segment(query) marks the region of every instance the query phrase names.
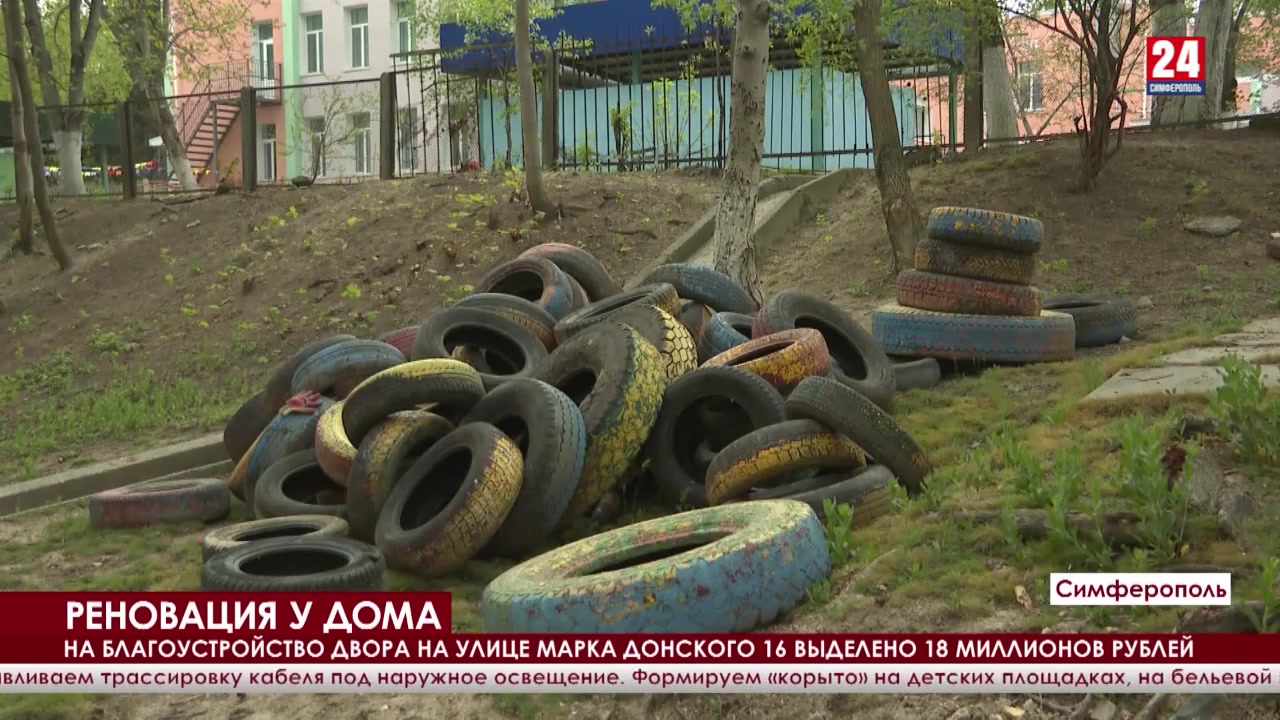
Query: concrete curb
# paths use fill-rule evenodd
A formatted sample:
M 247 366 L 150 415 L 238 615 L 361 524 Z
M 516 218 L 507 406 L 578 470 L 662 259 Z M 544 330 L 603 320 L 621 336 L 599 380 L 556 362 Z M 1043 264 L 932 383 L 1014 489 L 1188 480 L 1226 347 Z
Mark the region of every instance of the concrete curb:
M 754 237 L 756 253 L 761 253 L 805 217 L 834 197 L 853 180 L 857 171 L 853 169 L 840 169 L 820 176 L 788 190 L 789 196 L 773 208 L 771 213 L 756 224 Z
M 161 477 L 176 479 L 201 475 L 227 463 L 220 432 L 173 445 L 24 482 L 0 487 L 0 517 L 65 501 L 73 500 L 95 493 Z

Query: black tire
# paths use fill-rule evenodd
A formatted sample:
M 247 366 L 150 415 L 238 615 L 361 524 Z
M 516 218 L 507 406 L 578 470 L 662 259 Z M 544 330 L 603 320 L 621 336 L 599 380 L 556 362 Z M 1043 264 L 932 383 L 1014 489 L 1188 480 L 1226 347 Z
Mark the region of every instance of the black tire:
M 736 367 L 699 368 L 671 383 L 664 393 L 661 409 L 646 446 L 658 492 L 665 502 L 674 507 L 706 507 L 708 503 L 705 484 L 707 468 L 717 452 L 733 441 L 752 431 L 782 422 L 785 418 L 782 395 L 765 380 L 752 372 Z M 699 448 L 704 442 L 711 455 L 699 458 Z M 708 423 L 709 418 L 716 418 L 713 425 Z
M 580 306 L 579 288 L 569 276 L 548 260 L 535 257 L 523 257 L 496 266 L 474 286 L 477 293 L 502 293 L 524 298 L 540 306 L 554 318 L 560 319 Z
M 477 422 L 493 425 L 519 447 L 524 459 L 522 484 L 514 505 L 498 531 L 484 548 L 486 553 L 509 558 L 525 558 L 541 547 L 560 522 L 573 497 L 581 477 L 587 448 L 587 431 L 581 412 L 572 399 L 554 387 L 540 380 L 520 378 L 493 390 L 463 419 L 462 424 Z
M 748 496 L 748 500 L 788 499 L 806 502 L 825 523 L 828 519 L 825 510 L 825 501 L 829 500 L 838 505 L 847 504 L 852 507 L 851 527 L 862 528 L 892 510 L 892 497 L 887 486 L 893 479 L 892 473 L 882 465 L 872 465 L 853 473 L 841 473 L 820 475 L 814 478 L 783 486 L 754 491 Z
M 407 411 L 394 414 L 378 425 L 367 435 L 357 451 L 348 480 L 346 517 L 351 527 L 351 536 L 367 542 L 373 542 L 378 517 L 392 489 L 410 467 L 435 443 L 455 429 L 454 424 L 437 415 L 419 411 Z
M 599 301 L 590 304 L 567 315 L 558 322 L 555 328 L 556 340 L 560 343 L 588 328 L 603 322 L 609 321 L 619 313 L 637 304 L 660 307 L 670 313 L 678 311 L 679 299 L 675 288 L 666 282 L 649 285 L 644 285 L 628 291 L 621 292 Z
M 535 245 L 521 253 L 521 257 L 532 256 L 549 260 L 580 284 L 587 294 L 591 302 L 599 301 L 623 291 L 611 277 L 603 263 L 590 253 L 573 245 L 552 242 Z
M 1077 348 L 1099 347 L 1119 342 L 1124 337 L 1134 338 L 1138 329 L 1138 310 L 1135 302 L 1126 297 L 1101 295 L 1058 295 L 1046 299 L 1043 305 L 1045 309 L 1072 315 L 1075 325 L 1075 344 Z
M 705 304 L 687 300 L 683 300 L 677 318 L 685 327 L 694 341 L 698 354 L 698 360 L 700 364 L 719 353 L 709 353 L 711 348 L 707 346 L 703 339 L 712 318 L 715 314 L 714 310 Z
M 915 495 L 922 491 L 925 478 L 931 471 L 932 467 L 925 453 L 908 433 L 887 413 L 856 391 L 830 378 L 812 377 L 802 381 L 784 403 L 788 418 L 803 418 L 819 421 L 854 441 L 877 463 L 888 468 L 909 493 Z
M 420 328 L 415 341 L 413 359 L 418 360 L 451 358 L 456 348 L 465 347 L 467 352 L 461 359 L 472 357 L 472 353 L 479 353 L 484 357 L 483 368 L 477 368 L 486 391 L 514 378 L 527 376 L 546 359 L 548 353 L 544 344 L 533 332 L 516 322 L 492 312 L 476 308 L 450 308 L 437 313 L 426 320 Z
M 707 322 L 699 343 L 698 351 L 700 357 L 704 355 L 708 359 L 747 342 L 751 339 L 752 327 L 754 319 L 748 314 L 721 312 L 713 315 Z M 745 319 L 745 332 L 742 330 Z
M 637 284 L 668 283 L 675 287 L 680 297 L 705 304 L 717 311 L 725 311 L 749 314 L 756 312 L 756 304 L 748 292 L 726 275 L 706 266 L 692 263 L 671 263 L 657 266 L 644 273 Z
M 260 518 L 274 518 L 298 515 L 330 515 L 343 518 L 346 513 L 346 488 L 333 481 L 320 466 L 313 448 L 286 456 L 274 463 L 259 477 L 254 491 L 253 504 L 256 516 Z
M 755 430 L 730 443 L 717 454 L 707 471 L 706 489 L 708 504 L 717 505 L 746 497 L 755 490 L 787 483 L 799 471 L 818 469 L 829 472 L 854 469 L 866 464 L 865 454 L 854 442 L 820 422 L 806 419 L 786 421 Z
M 535 303 L 520 297 L 499 293 L 479 293 L 462 297 L 451 307 L 456 308 L 475 308 L 494 312 L 518 323 L 532 331 L 542 340 L 548 351 L 553 350 L 557 344 L 554 333 L 556 321 L 545 309 Z
M 278 411 L 294 393 L 291 392 L 294 376 L 298 368 L 308 359 L 320 351 L 337 344 L 356 339 L 353 335 L 339 334 L 313 341 L 305 345 L 276 367 L 265 388 L 263 401 L 268 409 L 274 412 Z
M 931 238 L 926 238 L 917 245 L 914 257 L 914 269 L 918 271 L 1017 285 L 1029 285 L 1033 282 L 1038 260 L 1033 254 L 1015 253 L 1004 250 Z
M 825 340 L 832 360 L 830 372 L 831 377 L 862 394 L 887 411 L 891 409 L 896 386 L 892 364 L 884 351 L 871 335 L 854 318 L 834 304 L 812 295 L 797 291 L 785 291 L 770 298 L 755 319 L 754 338 L 795 328 L 810 328 L 818 330 Z
M 465 565 L 493 538 L 514 505 L 522 482 L 523 462 L 519 449 L 508 437 L 492 425 L 475 422 L 460 427 L 433 445 L 405 474 L 392 490 L 380 514 L 375 533 L 376 543 L 392 566 L 425 577 L 446 575 Z
M 573 499 L 562 520 L 562 526 L 590 511 L 604 494 L 621 480 L 642 448 L 657 417 L 665 382 L 660 353 L 631 327 L 615 323 L 605 323 L 578 334 L 556 349 L 535 374 L 536 378 L 552 385 L 570 397 L 581 408 L 588 436 L 588 446 L 583 472 Z
M 304 515 L 298 516 L 253 520 L 215 529 L 206 534 L 201 541 L 202 562 L 206 562 L 216 554 L 253 542 L 280 537 L 347 537 L 349 532 L 349 524 L 341 518 L 325 515 Z
M 265 403 L 266 391 L 261 391 L 249 399 L 234 413 L 225 426 L 223 436 L 223 446 L 229 459 L 234 463 L 238 463 L 276 415 L 279 408 L 268 408 Z
M 342 420 L 349 440 L 357 449 L 371 429 L 397 411 L 411 410 L 421 405 L 431 404 L 433 413 L 452 421 L 466 414 L 485 393 L 482 381 L 474 369 L 460 361 L 448 359 L 429 359 L 409 362 L 373 376 L 354 389 L 344 402 Z
M 338 537 L 277 537 L 248 543 L 215 555 L 204 564 L 201 573 L 201 589 L 207 591 L 288 592 L 300 591 L 339 591 L 348 590 L 379 591 L 385 589 L 385 562 L 376 547 L 353 539 Z
M 90 496 L 88 503 L 90 527 L 96 529 L 119 529 L 144 527 L 157 524 L 195 521 L 212 522 L 226 517 L 230 511 L 230 492 L 225 482 L 215 479 L 158 480 L 140 482 L 120 488 L 109 490 Z
M 695 345 L 686 328 L 673 316 L 661 307 L 649 305 L 633 305 L 612 316 L 615 322 L 631 327 L 658 350 L 661 356 L 666 379 L 669 383 L 698 367 L 698 355 Z
M 941 366 L 936 358 L 922 358 L 893 363 L 893 369 L 897 391 L 904 391 L 914 389 L 925 389 L 933 387 L 941 381 Z

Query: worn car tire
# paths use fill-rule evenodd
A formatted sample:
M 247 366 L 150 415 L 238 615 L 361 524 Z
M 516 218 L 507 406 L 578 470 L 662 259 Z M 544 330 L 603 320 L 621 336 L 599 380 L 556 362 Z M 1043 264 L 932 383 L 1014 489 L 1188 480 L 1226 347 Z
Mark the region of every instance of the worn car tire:
M 794 501 L 762 501 L 695 510 L 632 524 L 571 543 L 529 560 L 505 572 L 486 586 L 480 602 L 484 632 L 557 633 L 674 633 L 745 632 L 769 623 L 801 602 L 812 587 L 827 578 L 832 567 L 822 525 L 809 506 Z
M 294 394 L 291 390 L 297 369 L 309 358 L 324 349 L 345 342 L 356 339 L 353 335 L 338 334 L 313 341 L 305 345 L 276 367 L 264 391 L 264 403 L 273 412 L 277 412 Z
M 419 325 L 411 325 L 383 334 L 376 339 L 394 347 L 407 359 L 411 356 L 414 342 L 418 331 Z
M 698 350 L 700 355 L 708 359 L 745 343 L 751 339 L 750 328 L 753 321 L 752 316 L 739 313 L 719 312 L 710 317 L 700 338 Z M 741 321 L 744 317 L 747 322 L 747 330 L 744 334 L 741 329 Z M 738 326 L 733 325 L 737 322 Z
M 323 471 L 336 483 L 345 487 L 356 449 L 347 439 L 341 418 L 342 408 L 345 401 L 338 401 L 324 411 L 317 422 L 315 438 L 315 448 L 317 459 Z
M 303 515 L 299 516 L 259 519 L 235 524 L 215 529 L 206 534 L 201 541 L 202 562 L 206 562 L 216 554 L 253 542 L 280 537 L 347 537 L 349 532 L 348 523 L 341 518 L 329 515 Z
M 717 311 L 725 311 L 749 314 L 756 312 L 756 304 L 748 292 L 726 275 L 706 266 L 693 263 L 671 263 L 657 266 L 643 273 L 637 285 L 657 283 L 667 283 L 676 288 L 679 297 L 703 303 Z
M 572 399 L 551 385 L 539 380 L 522 378 L 495 389 L 479 402 L 463 420 L 462 424 L 477 422 L 493 425 L 517 445 L 523 457 L 523 479 L 514 505 L 499 529 L 484 549 L 486 553 L 509 558 L 527 557 L 541 547 L 560 522 L 573 497 L 582 474 L 587 448 L 587 432 L 582 413 Z
M 619 293 L 623 290 L 611 277 L 605 265 L 593 255 L 571 244 L 550 242 L 532 246 L 521 253 L 520 257 L 539 257 L 550 261 L 580 284 L 587 294 L 592 303 Z
M 545 309 L 535 303 L 520 297 L 499 293 L 481 293 L 466 296 L 454 303 L 453 308 L 476 308 L 496 313 L 525 327 L 536 334 L 550 352 L 557 344 L 554 333 L 556 321 Z
M 567 315 L 558 322 L 555 328 L 557 342 L 561 343 L 576 334 L 599 323 L 611 321 L 618 313 L 634 305 L 656 306 L 670 313 L 678 312 L 679 298 L 674 287 L 665 283 L 639 286 L 632 290 L 621 292 L 586 306 Z
M 914 495 L 923 491 L 925 477 L 933 470 L 928 457 L 911 436 L 888 414 L 860 394 L 829 378 L 812 378 L 801 383 L 785 402 L 786 413 L 789 418 L 806 419 L 821 423 L 855 443 L 878 464 L 888 468 L 908 492 Z
M 420 411 L 404 411 L 393 414 L 373 428 L 362 441 L 352 466 L 346 498 L 346 517 L 351 527 L 351 536 L 372 543 L 379 515 L 391 490 L 412 464 L 436 442 L 454 430 L 454 424 L 438 415 Z
M 580 305 L 572 279 L 549 260 L 536 257 L 522 257 L 500 264 L 487 273 L 475 286 L 476 293 L 502 293 L 524 298 L 540 306 L 556 319 L 562 318 Z
M 515 321 L 478 308 L 450 308 L 434 314 L 423 323 L 416 338 L 413 354 L 415 360 L 454 358 L 455 349 L 466 348 L 466 353 L 455 357 L 464 361 L 478 353 L 483 357 L 482 368 L 476 368 L 487 391 L 513 378 L 528 376 L 548 355 L 545 345 L 534 333 Z
M 938 384 L 941 379 L 941 366 L 936 358 L 919 358 L 894 363 L 893 368 L 896 387 L 898 391 L 930 388 Z
M 308 449 L 287 456 L 272 464 L 257 481 L 253 498 L 253 505 L 256 517 L 262 518 L 283 517 L 298 515 L 330 515 L 344 518 L 346 511 L 346 488 L 334 482 L 323 470 L 318 463 L 314 449 Z
M 393 488 L 380 514 L 375 532 L 376 542 L 391 566 L 424 577 L 435 577 L 448 574 L 466 564 L 492 539 L 513 507 L 519 492 L 523 474 L 523 461 L 518 447 L 501 431 L 489 424 L 475 422 L 461 426 L 435 443 L 405 474 Z
M 1019 363 L 1067 360 L 1075 356 L 1075 337 L 1074 322 L 1070 315 L 1054 311 L 1042 311 L 1039 317 L 1011 317 L 968 315 L 932 312 L 906 307 L 893 303 L 879 307 L 871 313 L 872 335 L 887 354 L 945 359 Z
M 775 388 L 756 374 L 737 367 L 713 367 L 697 369 L 673 382 L 666 389 L 660 411 L 646 446 L 656 487 L 662 499 L 672 507 L 704 507 L 708 505 L 705 482 L 708 466 L 723 447 L 746 434 L 784 421 L 783 398 Z M 708 416 L 715 419 L 715 427 L 708 427 Z
M 714 357 L 703 363 L 703 367 L 735 366 L 754 372 L 785 394 L 804 378 L 815 375 L 826 375 L 830 369 L 831 360 L 828 348 L 821 333 L 816 329 L 802 328 L 768 334 L 737 346 Z
M 268 408 L 264 401 L 266 395 L 265 391 L 261 391 L 250 398 L 234 413 L 225 426 L 223 436 L 223 447 L 229 459 L 234 463 L 238 463 L 276 415 L 279 408 Z
M 710 322 L 715 313 L 713 309 L 702 303 L 682 299 L 680 308 L 677 318 L 688 331 L 693 339 L 699 355 L 698 359 L 700 364 L 719 353 L 710 351 L 714 349 L 703 340 Z
M 926 233 L 930 238 L 1000 249 L 1025 254 L 1033 254 L 1040 251 L 1044 232 L 1043 224 L 1038 219 L 1002 212 L 973 208 L 944 206 L 934 208 L 928 215 Z
M 321 393 L 330 397 L 341 398 L 343 394 L 340 390 L 348 390 L 373 374 L 404 363 L 407 359 L 398 349 L 384 342 L 373 340 L 350 340 L 320 350 L 300 364 L 294 376 L 292 387 L 293 394 L 310 391 Z
M 219 479 L 160 480 L 145 481 L 95 494 L 90 497 L 88 503 L 90 528 L 99 529 L 137 528 L 155 524 L 195 521 L 212 522 L 226 517 L 230 511 L 230 495 L 226 483 Z
M 899 305 L 937 312 L 977 315 L 992 315 L 1012 317 L 1038 317 L 1042 309 L 1043 293 L 1033 286 L 1007 284 L 904 269 L 898 276 L 896 282 L 897 301 Z
M 1014 253 L 1004 250 L 931 238 L 926 238 L 917 245 L 914 256 L 914 269 L 925 272 L 1018 285 L 1030 285 L 1033 281 L 1037 266 L 1035 254 Z
M 557 348 L 535 374 L 536 378 L 554 386 L 574 400 L 581 410 L 586 427 L 588 442 L 583 471 L 573 498 L 562 520 L 563 525 L 590 511 L 604 494 L 620 481 L 642 448 L 658 414 L 665 382 L 660 353 L 633 329 L 625 325 L 606 323 L 582 332 Z
M 676 318 L 660 307 L 649 305 L 635 305 L 620 312 L 611 318 L 616 322 L 631 327 L 658 350 L 661 356 L 666 382 L 671 382 L 698 367 L 698 354 L 693 341 L 687 330 Z
M 1074 319 L 1075 331 L 1075 344 L 1077 348 L 1091 348 L 1117 343 L 1124 337 L 1134 338 L 1138 329 L 1138 311 L 1136 303 L 1131 299 L 1119 296 L 1093 295 L 1059 295 L 1048 298 L 1044 303 L 1046 309 L 1070 315 Z
M 893 474 L 882 465 L 870 465 L 854 472 L 827 474 L 788 485 L 753 491 L 748 495 L 747 500 L 789 499 L 804 502 L 812 508 L 825 525 L 831 522 L 825 511 L 825 505 L 828 500 L 837 505 L 850 505 L 852 510 L 850 521 L 851 527 L 862 528 L 892 510 L 892 497 L 888 484 L 893 481 Z
M 746 497 L 754 489 L 772 487 L 796 471 L 810 469 L 828 471 L 847 470 L 863 466 L 867 457 L 856 443 L 819 422 L 811 420 L 790 420 L 753 431 L 730 443 L 717 453 L 707 471 L 706 487 L 708 504 L 716 505 Z
M 459 361 L 450 359 L 430 359 L 413 361 L 390 369 L 369 378 L 354 389 L 346 399 L 343 410 L 343 422 L 349 441 L 358 448 L 370 430 L 395 412 L 415 409 L 419 406 L 430 404 L 432 412 L 452 421 L 468 412 L 485 393 L 482 381 L 475 369 Z
M 351 590 L 380 591 L 385 589 L 385 564 L 380 552 L 373 546 L 350 538 L 338 537 L 278 537 L 248 543 L 214 555 L 203 566 L 201 573 L 201 589 L 207 591 L 291 592 L 302 591 L 346 591 Z
M 267 468 L 285 456 L 314 447 L 319 419 L 333 404 L 332 400 L 313 392 L 304 392 L 289 398 L 276 417 L 268 426 L 243 461 L 245 465 L 243 473 L 233 473 L 236 482 L 229 483 L 230 488 L 253 511 L 257 481 Z
M 829 301 L 807 293 L 796 291 L 784 291 L 770 298 L 755 318 L 753 336 L 761 336 L 786 330 L 801 328 L 811 328 L 821 333 L 831 358 L 830 376 L 856 390 L 886 410 L 891 409 L 896 386 L 891 362 L 872 336 L 849 314 Z

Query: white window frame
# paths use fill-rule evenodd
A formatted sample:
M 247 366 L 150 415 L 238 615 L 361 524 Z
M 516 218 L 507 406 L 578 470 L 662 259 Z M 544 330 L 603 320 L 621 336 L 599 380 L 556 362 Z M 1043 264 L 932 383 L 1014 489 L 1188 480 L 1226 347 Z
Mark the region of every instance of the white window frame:
M 396 27 L 396 33 L 399 52 L 409 52 L 416 49 L 416 38 L 414 34 L 414 12 L 411 0 L 397 0 L 396 9 L 397 18 Z
M 397 138 L 398 150 L 397 157 L 401 172 L 414 170 L 417 166 L 418 146 L 416 142 L 418 138 L 420 117 L 418 107 L 410 105 L 400 109 L 397 120 Z
M 366 69 L 370 67 L 369 29 L 369 14 L 367 5 L 347 8 L 348 31 L 348 59 L 351 69 Z M 363 20 L 356 22 L 357 13 L 363 13 Z
M 258 181 L 275 182 L 277 169 L 277 129 L 275 123 L 265 123 L 258 126 L 258 171 Z
M 1043 90 L 1042 73 L 1038 62 L 1032 59 L 1017 62 L 1015 66 L 1015 81 L 1020 102 L 1021 100 L 1022 80 L 1024 76 L 1028 78 L 1028 85 L 1025 106 L 1020 109 L 1025 112 L 1035 112 L 1043 110 Z M 1024 74 L 1022 70 L 1023 65 L 1032 67 L 1030 72 Z M 1036 104 L 1037 89 L 1040 95 L 1040 104 Z
M 370 113 L 352 113 L 348 119 L 351 124 L 353 145 L 353 157 L 354 175 L 372 175 L 372 138 L 371 129 L 372 125 Z
M 318 75 L 324 73 L 324 38 L 323 17 L 322 13 L 311 13 L 303 16 L 304 27 L 306 40 L 305 63 L 305 75 Z M 310 24 L 313 18 L 319 22 L 318 27 L 311 29 Z
M 305 119 L 310 143 L 306 169 L 308 173 L 315 167 L 317 172 L 317 177 L 327 177 L 327 163 L 328 159 L 324 144 L 326 140 L 327 123 L 324 117 L 313 117 Z M 317 154 L 319 158 L 318 168 L 316 168 L 315 161 Z

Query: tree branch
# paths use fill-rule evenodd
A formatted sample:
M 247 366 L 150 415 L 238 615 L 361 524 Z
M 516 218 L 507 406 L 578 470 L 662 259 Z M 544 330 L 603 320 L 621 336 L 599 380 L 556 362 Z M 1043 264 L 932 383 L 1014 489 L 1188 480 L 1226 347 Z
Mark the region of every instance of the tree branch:
M 24 12 L 23 19 L 27 29 L 28 40 L 36 67 L 41 86 L 42 96 L 47 106 L 57 107 L 63 104 L 55 82 L 52 59 L 49 53 L 44 33 L 39 0 L 23 0 Z

